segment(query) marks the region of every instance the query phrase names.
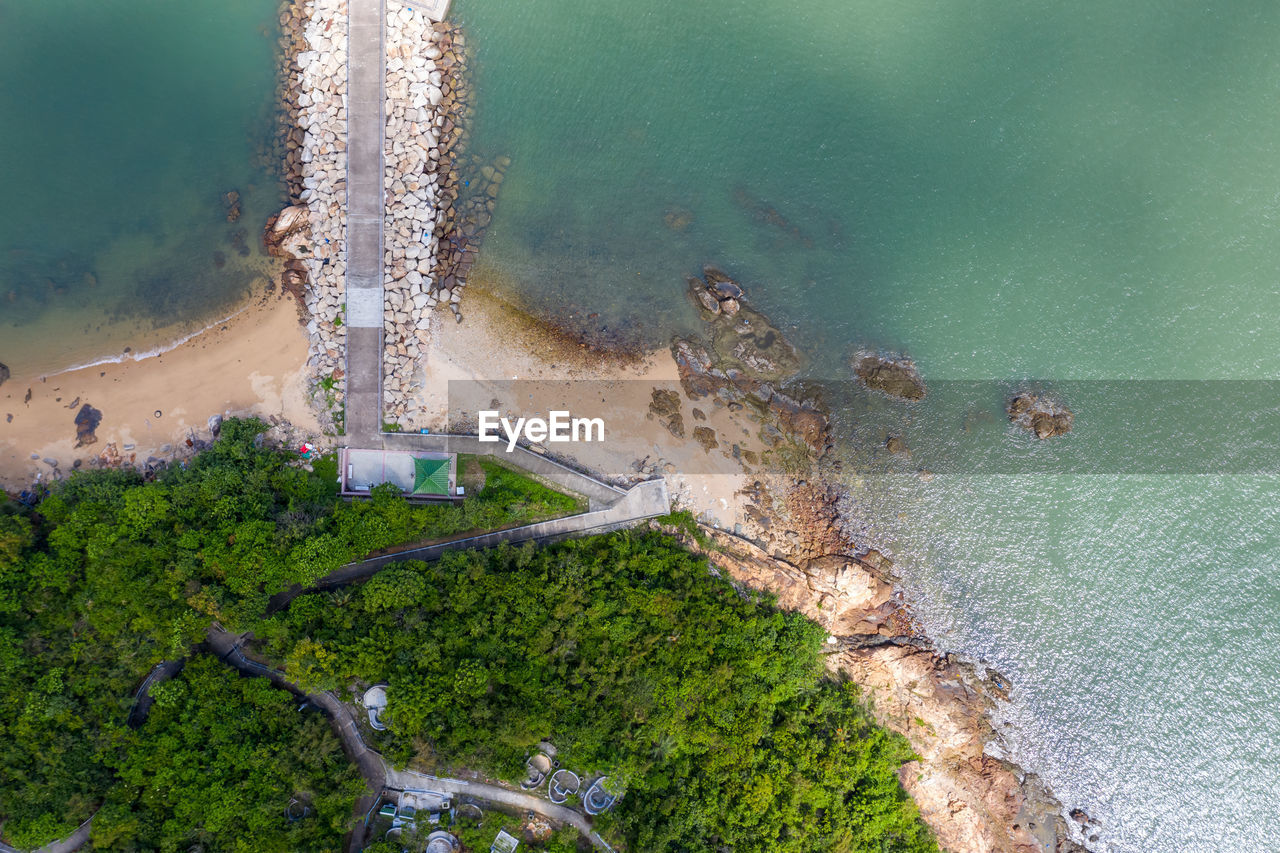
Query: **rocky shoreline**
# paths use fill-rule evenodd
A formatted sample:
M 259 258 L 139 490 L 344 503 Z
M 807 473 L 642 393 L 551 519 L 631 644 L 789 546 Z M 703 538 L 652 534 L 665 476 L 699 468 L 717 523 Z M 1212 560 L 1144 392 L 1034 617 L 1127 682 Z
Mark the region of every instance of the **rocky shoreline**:
M 744 467 L 759 474 L 743 495 L 748 522 L 731 532 L 706 527 L 712 548 L 688 540 L 741 585 L 773 591 L 781 605 L 799 610 L 828 628 L 832 637 L 831 666 L 863 686 L 881 723 L 907 737 L 920 759 L 905 766 L 899 777 L 946 850 L 956 853 L 1078 853 L 1087 825 L 1072 819 L 1037 779 L 996 756 L 1000 745 L 988 717 L 1006 687 L 1000 677 L 936 651 L 915 625 L 885 558 L 850 539 L 840 518 L 834 477 L 822 467 L 832 442 L 826 412 L 793 381 L 803 358 L 725 272 L 709 267 L 688 286 L 707 328 L 702 339 L 675 339 L 672 352 L 686 399 L 742 413 L 757 429 L 765 450 L 743 452 Z M 485 161 L 466 151 L 465 119 L 471 114 L 465 74 L 469 61 L 465 35 L 451 23 L 430 21 L 418 8 L 388 0 L 385 159 L 383 421 L 414 429 L 423 414 L 414 403 L 425 382 L 423 363 L 444 305 L 458 322 L 467 277 L 494 210 L 510 158 Z M 346 137 L 346 0 L 302 0 L 281 8 L 282 47 L 289 70 L 280 103 L 287 122 L 279 137 L 287 165 L 291 205 L 269 223 L 265 237 L 271 251 L 287 260 L 281 283 L 309 311 L 310 372 L 338 420 L 343 402 Z M 863 357 L 854 370 L 866 386 L 915 400 L 925 392 L 914 369 Z M 681 402 L 655 397 L 651 410 L 675 436 L 682 433 Z M 707 453 L 718 446 L 715 431 L 701 425 L 692 431 Z
M 744 469 L 753 479 L 743 491 L 743 520 L 730 531 L 703 523 L 701 540 L 676 530 L 688 546 L 706 554 L 713 565 L 743 587 L 772 592 L 782 607 L 799 610 L 830 632 L 830 668 L 859 684 L 882 725 L 907 737 L 919 759 L 904 766 L 898 776 L 945 850 L 960 853 L 1082 853 L 1098 831 L 1081 810 L 1066 811 L 1038 777 L 1003 759 L 1003 745 L 990 720 L 998 702 L 1007 701 L 1009 684 L 999 673 L 938 651 L 914 619 L 886 557 L 856 540 L 841 509 L 838 464 L 833 460 L 830 424 L 822 399 L 796 380 L 803 359 L 781 332 L 751 306 L 742 288 L 721 270 L 707 266 L 701 278 L 689 278 L 689 294 L 705 323 L 702 337 L 673 339 L 672 349 L 685 399 L 704 408 L 728 407 L 766 446 L 759 461 L 744 451 Z M 909 402 L 923 396 L 925 386 L 910 361 L 860 352 L 849 381 Z M 650 409 L 678 437 L 682 431 L 680 401 L 657 398 Z
M 279 43 L 285 74 L 280 93 L 281 128 L 280 135 L 290 206 L 268 222 L 263 239 L 270 253 L 285 260 L 280 286 L 296 297 L 308 315 L 309 358 L 307 364 L 314 385 L 325 384 L 329 403 L 340 412 L 343 399 L 346 331 L 342 318 L 345 305 L 347 138 L 346 114 L 348 13 L 346 0 L 291 0 L 281 7 L 279 18 L 282 34 Z

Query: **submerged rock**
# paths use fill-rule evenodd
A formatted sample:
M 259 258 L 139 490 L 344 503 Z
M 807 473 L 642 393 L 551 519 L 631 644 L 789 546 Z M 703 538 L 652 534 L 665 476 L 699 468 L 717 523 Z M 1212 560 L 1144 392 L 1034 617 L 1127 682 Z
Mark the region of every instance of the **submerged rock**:
M 1072 412 L 1063 405 L 1035 393 L 1022 393 L 1013 397 L 1008 404 L 1009 420 L 1035 434 L 1037 438 L 1042 440 L 1064 434 L 1072 430 L 1074 416 Z
M 230 223 L 236 222 L 241 217 L 241 197 L 238 191 L 233 189 L 223 195 L 223 204 L 227 211 L 226 216 L 226 221 Z
M 97 441 L 96 430 L 102 419 L 102 412 L 85 403 L 76 415 L 74 421 L 77 431 L 77 442 L 75 446 L 79 447 L 95 443 Z
M 926 393 L 926 388 L 913 362 L 907 358 L 893 359 L 873 354 L 861 354 L 855 358 L 853 367 L 856 377 L 868 388 L 898 398 L 912 401 L 922 399 Z

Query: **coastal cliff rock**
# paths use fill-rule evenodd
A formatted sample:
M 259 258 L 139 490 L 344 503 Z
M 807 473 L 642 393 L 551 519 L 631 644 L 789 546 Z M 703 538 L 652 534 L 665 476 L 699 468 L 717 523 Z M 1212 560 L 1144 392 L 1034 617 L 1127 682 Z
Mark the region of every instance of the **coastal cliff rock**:
M 914 363 L 908 358 L 888 358 L 875 354 L 863 353 L 855 357 L 853 365 L 854 374 L 865 387 L 898 398 L 913 401 L 923 399 L 926 393 L 926 387 Z
M 1074 417 L 1070 409 L 1041 395 L 1033 393 L 1022 393 L 1013 397 L 1008 404 L 1008 414 L 1011 421 L 1036 435 L 1037 438 L 1043 440 L 1065 434 L 1072 429 Z
M 831 635 L 829 665 L 859 685 L 879 723 L 907 738 L 919 758 L 902 766 L 898 777 L 939 839 L 940 848 L 951 853 L 1084 853 L 1073 841 L 1060 806 L 1035 777 L 987 753 L 986 745 L 997 738 L 987 718 L 993 706 L 992 690 L 974 667 L 937 653 L 915 626 L 887 573 L 891 564 L 874 550 L 858 556 L 838 550 L 852 547 L 840 530 L 834 491 L 817 481 L 782 489 L 787 510 L 773 513 L 772 534 L 764 546 L 723 530 L 703 526 L 705 546 L 686 537 L 686 545 L 705 554 L 712 567 L 741 587 L 775 594 L 780 607 L 798 611 L 823 626 Z M 777 498 L 778 489 L 757 484 L 751 493 L 758 499 Z

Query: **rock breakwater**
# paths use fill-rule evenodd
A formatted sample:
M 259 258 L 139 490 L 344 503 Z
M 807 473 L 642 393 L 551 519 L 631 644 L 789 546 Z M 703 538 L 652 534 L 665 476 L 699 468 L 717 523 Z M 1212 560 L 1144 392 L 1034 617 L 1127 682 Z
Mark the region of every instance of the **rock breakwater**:
M 464 73 L 467 64 L 465 35 L 449 23 L 432 21 L 420 7 L 391 1 L 387 6 L 387 53 L 385 163 L 386 209 L 384 227 L 384 355 L 383 394 L 384 420 L 408 427 L 413 426 L 410 397 L 421 385 L 421 361 L 430 339 L 432 312 L 446 305 L 458 323 L 462 318 L 460 307 L 464 282 L 449 265 L 458 238 L 452 229 L 461 180 L 454 161 L 466 137 L 458 122 L 466 105 Z
M 283 150 L 290 205 L 268 223 L 263 240 L 272 254 L 285 259 L 281 287 L 297 296 L 308 313 L 309 366 L 313 386 L 325 385 L 328 401 L 340 407 L 343 401 L 346 330 L 342 319 L 345 303 L 347 143 L 347 61 L 348 5 L 346 0 L 307 0 L 283 4 L 279 14 L 282 35 L 279 43 L 286 73 L 279 97 L 283 120 L 279 143 Z

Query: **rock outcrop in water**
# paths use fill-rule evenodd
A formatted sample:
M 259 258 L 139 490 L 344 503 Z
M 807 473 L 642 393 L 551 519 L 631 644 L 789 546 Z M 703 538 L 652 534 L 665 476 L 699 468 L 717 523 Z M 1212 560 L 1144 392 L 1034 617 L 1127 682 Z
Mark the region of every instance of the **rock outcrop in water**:
M 745 303 L 735 319 L 714 310 L 709 302 L 742 297 L 732 280 L 718 272 L 689 281 L 690 294 L 702 308 L 705 339 L 675 338 L 672 351 L 686 397 L 739 406 L 745 419 L 761 424 L 761 437 L 772 432 L 773 466 L 753 471 L 754 483 L 740 492 L 747 502 L 732 532 L 704 525 L 711 548 L 685 537 L 686 546 L 703 551 L 715 568 L 741 586 L 774 594 L 780 606 L 799 611 L 829 631 L 829 665 L 861 686 L 879 723 L 907 738 L 919 759 L 902 767 L 899 779 L 948 853 L 1081 853 L 1072 838 L 1081 834 L 1042 782 L 987 751 L 1002 746 L 989 718 L 997 703 L 1008 699 L 1008 681 L 936 650 L 918 626 L 895 586 L 890 560 L 852 539 L 849 497 L 841 486 L 840 461 L 832 454 L 827 416 L 819 400 L 800 401 L 777 390 L 795 381 L 801 358 L 782 333 Z M 910 361 L 865 355 L 867 386 L 910 400 L 924 396 L 924 386 Z M 668 425 L 680 401 L 655 395 L 651 411 Z M 889 435 L 884 447 L 906 459 L 910 452 L 899 435 Z
M 1074 417 L 1070 409 L 1041 395 L 1033 393 L 1023 393 L 1012 397 L 1007 408 L 1010 421 L 1031 432 L 1039 439 L 1043 440 L 1065 434 L 1072 429 Z
M 923 399 L 926 393 L 926 388 L 914 363 L 908 358 L 889 358 L 869 353 L 861 353 L 853 359 L 853 370 L 859 381 L 867 388 L 898 398 L 913 401 Z
M 711 316 L 733 317 L 739 312 L 744 293 L 738 283 L 718 268 L 706 266 L 703 271 L 703 278 L 689 277 L 687 281 L 690 294 L 701 309 Z

